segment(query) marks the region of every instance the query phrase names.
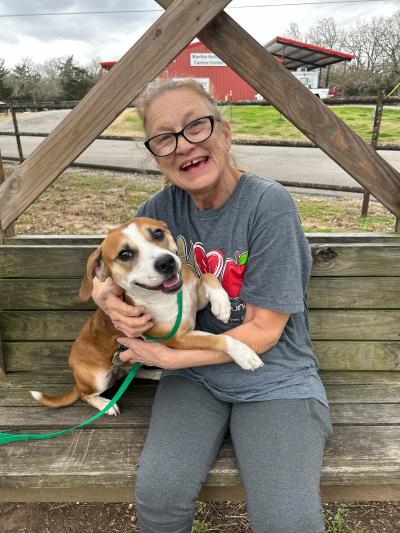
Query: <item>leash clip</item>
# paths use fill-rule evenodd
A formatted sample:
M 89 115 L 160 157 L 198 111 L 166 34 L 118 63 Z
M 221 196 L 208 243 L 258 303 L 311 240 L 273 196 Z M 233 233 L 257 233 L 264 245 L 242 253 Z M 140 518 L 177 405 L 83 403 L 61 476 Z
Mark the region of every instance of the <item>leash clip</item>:
M 116 351 L 114 353 L 112 358 L 112 362 L 113 366 L 120 367 L 126 364 L 126 362 L 121 360 L 119 356 L 121 352 L 122 352 L 128 349 L 128 347 L 124 345 L 120 344 Z

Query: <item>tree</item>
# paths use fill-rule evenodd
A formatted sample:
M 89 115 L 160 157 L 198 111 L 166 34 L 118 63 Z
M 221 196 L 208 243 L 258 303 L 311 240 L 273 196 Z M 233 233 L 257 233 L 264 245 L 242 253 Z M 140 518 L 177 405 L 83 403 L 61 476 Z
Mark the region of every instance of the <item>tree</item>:
M 8 85 L 8 77 L 9 73 L 5 66 L 5 60 L 0 58 L 0 100 L 6 100 L 10 98 L 11 94 L 11 90 L 9 86 Z
M 289 24 L 289 28 L 285 30 L 284 35 L 286 37 L 295 40 L 299 41 L 303 41 L 304 37 L 302 33 L 300 32 L 299 27 L 297 23 L 292 22 Z
M 85 67 L 74 64 L 73 56 L 70 56 L 63 62 L 60 73 L 60 81 L 63 93 L 63 98 L 67 100 L 79 100 L 85 96 L 86 94 L 95 83 L 92 76 Z
M 40 95 L 42 78 L 40 72 L 40 68 L 29 58 L 24 58 L 21 63 L 15 66 L 8 77 L 8 84 L 11 90 L 11 97 L 21 100 L 31 100 L 35 102 Z

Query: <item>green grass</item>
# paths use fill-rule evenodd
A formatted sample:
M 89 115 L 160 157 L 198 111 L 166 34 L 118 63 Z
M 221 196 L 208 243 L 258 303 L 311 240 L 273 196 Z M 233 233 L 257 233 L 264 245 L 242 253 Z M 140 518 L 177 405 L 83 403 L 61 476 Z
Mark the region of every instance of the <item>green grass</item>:
M 348 525 L 347 520 L 349 509 L 344 505 L 340 505 L 335 515 L 325 512 L 326 533 L 363 533 L 363 530 L 358 529 L 356 530 L 352 527 Z
M 298 130 L 272 106 L 220 106 L 221 111 L 226 119 L 230 122 L 234 138 L 249 138 L 305 140 L 305 136 Z M 371 107 L 341 106 L 332 106 L 328 108 L 339 117 L 352 129 L 362 137 L 365 141 L 370 142 L 372 133 L 375 109 Z M 400 143 L 400 109 L 384 108 L 379 139 L 380 142 Z M 140 121 L 135 110 L 130 109 L 120 116 L 107 131 L 116 135 L 143 135 Z
M 19 218 L 16 224 L 18 233 L 37 234 L 57 233 L 64 234 L 106 233 L 109 229 L 131 218 L 138 207 L 151 195 L 162 187 L 162 178 L 109 172 L 69 169 L 48 188 Z M 292 193 L 298 209 L 304 232 L 384 232 L 393 233 L 395 226 L 395 217 L 377 202 L 370 202 L 369 217 L 360 217 L 362 197 L 353 198 L 345 197 L 313 196 Z M 5 165 L 6 175 L 10 175 L 13 165 Z

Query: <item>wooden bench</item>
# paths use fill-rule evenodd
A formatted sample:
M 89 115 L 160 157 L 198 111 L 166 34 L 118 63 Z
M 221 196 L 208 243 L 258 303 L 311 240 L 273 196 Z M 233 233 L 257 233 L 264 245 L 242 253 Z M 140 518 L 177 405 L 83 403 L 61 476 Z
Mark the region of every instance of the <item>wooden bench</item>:
M 308 234 L 315 259 L 309 293 L 309 301 L 313 343 L 321 365 L 321 373 L 330 401 L 334 433 L 327 446 L 322 474 L 322 495 L 325 500 L 397 500 L 400 493 L 400 235 L 370 235 Z M 0 382 L 0 431 L 49 432 L 73 426 L 93 415 L 94 410 L 81 402 L 64 409 L 53 411 L 37 405 L 28 392 L 33 389 L 54 393 L 64 392 L 72 380 L 66 359 L 72 342 L 94 305 L 79 302 L 78 290 L 86 259 L 101 237 L 21 236 L 6 239 L 5 245 L 0 247 L 0 322 L 1 344 L 0 359 L 5 375 Z M 51 440 L 15 443 L 0 447 L 1 470 L 0 497 L 4 501 L 132 501 L 136 465 L 148 425 L 155 383 L 136 379 L 120 403 L 122 412 L 118 417 L 102 417 L 90 426 Z M 235 500 L 244 498 L 231 444 L 227 440 L 209 475 L 201 497 L 205 499 Z

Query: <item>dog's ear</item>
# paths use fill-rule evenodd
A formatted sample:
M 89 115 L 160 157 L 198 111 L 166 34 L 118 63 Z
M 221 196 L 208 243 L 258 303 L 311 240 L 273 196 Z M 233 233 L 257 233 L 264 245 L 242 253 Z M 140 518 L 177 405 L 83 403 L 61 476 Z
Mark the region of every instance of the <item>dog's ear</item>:
M 99 280 L 103 282 L 110 274 L 109 270 L 105 265 L 102 258 L 102 250 L 100 245 L 88 258 L 86 270 L 83 277 L 79 293 L 80 298 L 84 301 L 88 301 L 91 295 L 93 287 L 93 279 L 95 275 Z

